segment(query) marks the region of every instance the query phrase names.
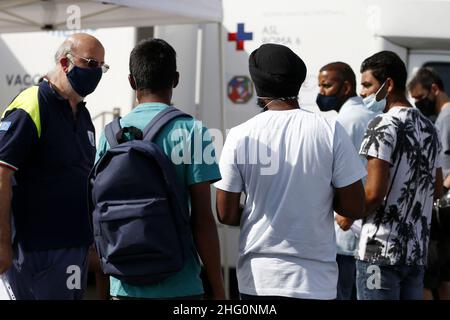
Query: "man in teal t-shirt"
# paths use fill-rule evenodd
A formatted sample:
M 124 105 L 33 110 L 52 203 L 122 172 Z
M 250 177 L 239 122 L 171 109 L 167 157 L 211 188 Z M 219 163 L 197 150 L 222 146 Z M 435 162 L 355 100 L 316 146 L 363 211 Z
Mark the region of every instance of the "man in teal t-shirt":
M 173 120 L 164 127 L 154 140 L 174 163 L 180 184 L 184 185 L 188 191 L 191 210 L 191 222 L 193 235 L 192 252 L 183 269 L 175 275 L 159 283 L 149 286 L 133 286 L 110 276 L 110 295 L 116 298 L 190 298 L 202 297 L 204 291 L 200 276 L 201 266 L 198 258 L 197 251 L 203 263 L 207 277 L 212 289 L 212 298 L 221 299 L 225 298 L 221 270 L 219 242 L 214 218 L 211 211 L 210 194 L 210 184 L 220 179 L 220 173 L 216 162 L 212 141 L 207 129 L 198 121 L 189 117 L 181 117 Z M 161 111 L 168 107 L 171 101 L 173 88 L 178 84 L 179 75 L 176 69 L 176 55 L 174 49 L 165 41 L 158 39 L 141 41 L 133 50 L 130 56 L 130 84 L 136 92 L 139 105 L 128 114 L 121 119 L 121 127 L 134 127 L 142 131 L 149 122 Z M 97 156 L 97 161 L 108 150 L 109 146 L 103 133 L 100 138 Z

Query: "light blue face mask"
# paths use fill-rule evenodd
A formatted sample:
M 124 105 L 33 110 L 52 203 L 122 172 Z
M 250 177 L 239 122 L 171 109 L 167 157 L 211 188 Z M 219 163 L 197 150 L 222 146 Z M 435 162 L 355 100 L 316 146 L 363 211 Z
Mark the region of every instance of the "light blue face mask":
M 374 93 L 364 98 L 363 99 L 363 104 L 370 110 L 378 114 L 379 113 L 383 112 L 386 106 L 386 101 L 387 93 L 386 96 L 382 99 L 378 101 L 375 99 L 384 87 L 386 83 L 386 81 L 385 81 L 376 93 Z

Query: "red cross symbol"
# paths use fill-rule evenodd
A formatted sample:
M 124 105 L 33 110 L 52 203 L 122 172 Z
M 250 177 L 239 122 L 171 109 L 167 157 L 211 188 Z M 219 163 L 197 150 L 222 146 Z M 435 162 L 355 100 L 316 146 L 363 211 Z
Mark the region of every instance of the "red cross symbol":
M 240 51 L 244 50 L 244 41 L 253 39 L 253 33 L 251 32 L 245 32 L 244 29 L 244 23 L 238 23 L 237 28 L 237 32 L 235 33 L 228 33 L 228 41 L 236 41 L 236 50 Z

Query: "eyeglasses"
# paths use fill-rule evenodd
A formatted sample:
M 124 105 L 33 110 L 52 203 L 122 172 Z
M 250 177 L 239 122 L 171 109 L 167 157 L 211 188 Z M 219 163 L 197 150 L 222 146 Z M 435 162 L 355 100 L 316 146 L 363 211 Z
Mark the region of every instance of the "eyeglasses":
M 79 58 L 86 62 L 86 63 L 88 67 L 93 69 L 97 68 L 101 68 L 103 73 L 105 73 L 109 70 L 110 66 L 109 65 L 104 63 L 104 62 L 101 63 L 94 59 L 86 58 L 76 55 L 71 52 L 70 51 L 67 55 L 70 61 L 75 64 L 74 61 L 68 56 L 71 56 Z

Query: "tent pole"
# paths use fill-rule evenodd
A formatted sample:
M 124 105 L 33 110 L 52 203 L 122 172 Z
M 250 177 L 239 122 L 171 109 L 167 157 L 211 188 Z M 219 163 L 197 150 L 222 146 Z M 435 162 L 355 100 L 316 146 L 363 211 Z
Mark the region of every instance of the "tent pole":
M 225 80 L 224 82 L 225 74 L 224 47 L 224 41 L 222 29 L 222 23 L 218 21 L 217 25 L 218 29 L 219 49 L 219 53 L 220 81 L 220 106 L 221 126 L 221 130 L 224 138 L 226 138 L 226 130 L 225 107 L 225 91 Z M 223 267 L 225 290 L 226 298 L 229 299 L 230 297 L 230 272 L 228 252 L 228 235 L 229 229 L 227 225 L 222 225 L 222 237 L 223 259 Z
M 195 85 L 195 118 L 202 118 L 201 112 L 202 110 L 202 105 L 203 101 L 202 100 L 203 88 L 202 88 L 204 80 L 203 72 L 204 48 L 204 25 L 198 25 L 197 32 L 196 60 Z

